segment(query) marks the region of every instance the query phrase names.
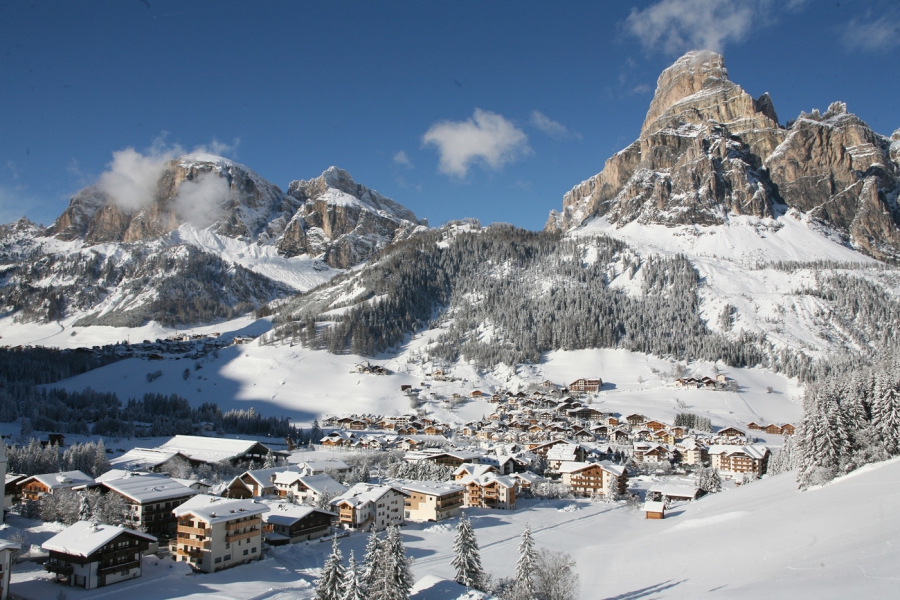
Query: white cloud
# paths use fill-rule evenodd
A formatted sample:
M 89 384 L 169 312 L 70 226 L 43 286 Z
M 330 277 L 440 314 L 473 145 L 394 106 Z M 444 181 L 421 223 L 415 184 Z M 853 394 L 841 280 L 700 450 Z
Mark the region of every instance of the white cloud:
M 155 196 L 159 179 L 165 171 L 169 162 L 185 153 L 182 147 L 177 144 L 169 146 L 165 143 L 165 133 L 154 141 L 150 148 L 141 153 L 130 147 L 113 153 L 113 159 L 107 171 L 102 173 L 97 184 L 100 190 L 107 194 L 123 210 L 132 211 L 137 210 L 149 204 Z M 189 155 L 199 159 L 207 159 L 234 152 L 239 144 L 239 139 L 235 139 L 231 145 L 214 140 L 208 145 L 199 145 Z M 206 185 L 198 181 L 197 186 L 204 189 L 203 193 L 188 186 L 187 195 L 199 202 L 206 200 Z M 204 204 L 196 210 L 185 208 L 186 214 L 206 215 L 208 207 Z
M 472 164 L 481 164 L 494 170 L 531 152 L 526 134 L 503 116 L 492 112 L 476 109 L 472 118 L 462 122 L 443 121 L 433 124 L 423 137 L 423 144 L 436 146 L 440 155 L 439 171 L 446 174 L 464 178 Z
M 208 227 L 222 216 L 224 207 L 231 197 L 229 184 L 225 178 L 213 173 L 202 173 L 196 179 L 183 181 L 180 185 L 175 200 L 175 206 L 176 214 L 183 220 L 200 227 Z
M 865 18 L 855 18 L 847 25 L 841 37 L 842 44 L 849 50 L 878 51 L 885 50 L 900 44 L 900 14 L 889 14 L 873 20 L 868 14 Z
M 769 4 L 768 0 L 662 0 L 642 10 L 634 9 L 624 23 L 626 30 L 636 36 L 646 50 L 660 49 L 669 54 L 677 54 L 694 49 L 704 49 L 721 52 L 727 43 L 742 41 L 750 31 L 752 26 L 765 19 L 764 6 Z
M 407 168 L 413 168 L 413 164 L 403 150 L 401 150 L 395 154 L 393 158 L 393 162 L 399 165 L 403 166 Z
M 535 127 L 547 135 L 555 139 L 576 138 L 580 139 L 582 137 L 580 133 L 570 131 L 565 126 L 558 122 L 551 119 L 539 111 L 535 110 L 531 113 L 530 123 Z

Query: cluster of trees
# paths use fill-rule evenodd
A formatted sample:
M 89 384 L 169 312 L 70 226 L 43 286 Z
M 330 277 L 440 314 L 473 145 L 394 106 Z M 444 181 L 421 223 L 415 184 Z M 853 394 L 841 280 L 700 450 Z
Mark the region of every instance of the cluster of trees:
M 841 369 L 835 369 L 827 378 L 808 387 L 804 399 L 804 416 L 799 425 L 794 443 L 787 448 L 789 454 L 782 459 L 781 469 L 789 468 L 795 464 L 798 468 L 798 482 L 802 488 L 825 483 L 836 477 L 869 463 L 884 460 L 900 454 L 900 360 L 895 359 L 891 362 L 867 368 L 845 366 Z
M 38 501 L 26 501 L 21 510 L 23 516 L 34 518 L 38 517 L 45 522 L 60 522 L 68 526 L 80 520 L 89 521 L 112 525 L 131 525 L 130 507 L 121 495 L 114 493 L 101 494 L 100 490 L 90 489 L 76 492 L 70 489 L 63 489 L 50 494 L 46 494 Z
M 432 461 L 423 460 L 411 462 L 404 461 L 391 463 L 387 469 L 387 476 L 394 479 L 401 479 L 419 481 L 430 481 L 441 482 L 451 480 L 454 469 L 452 467 L 438 464 Z
M 344 567 L 337 536 L 333 539 L 332 551 L 326 560 L 320 577 L 316 582 L 316 600 L 407 600 L 414 582 L 411 570 L 411 559 L 407 556 L 399 528 L 391 525 L 387 530 L 386 537 L 382 540 L 377 533 L 370 533 L 363 563 L 358 565 L 352 552 L 351 553 L 348 566 Z
M 701 416 L 691 413 L 678 412 L 675 417 L 674 424 L 677 427 L 684 427 L 698 431 L 708 432 L 712 432 L 712 426 L 710 418 Z
M 761 335 L 740 334 L 735 340 L 710 331 L 699 315 L 698 274 L 685 256 L 641 258 L 620 241 L 605 237 L 569 241 L 553 233 L 527 231 L 507 226 L 493 226 L 481 233 L 460 233 L 442 245 L 442 232 L 432 232 L 403 242 L 370 268 L 344 277 L 286 303 L 274 321 L 279 325 L 270 335 L 272 341 L 285 340 L 327 350 L 370 355 L 397 346 L 408 333 L 444 322 L 450 326 L 429 351 L 432 358 L 449 361 L 461 358 L 489 366 L 539 361 L 542 352 L 559 349 L 615 347 L 682 359 L 720 359 L 730 365 L 741 366 L 783 362 L 792 356 L 772 353 Z M 352 277 L 352 285 L 366 291 L 344 304 L 352 307 L 339 318 L 321 313 L 342 305 L 331 303 Z M 633 277 L 641 271 L 642 297 L 634 297 L 609 285 L 616 276 Z M 479 331 L 486 326 L 492 329 L 491 342 L 482 341 Z
M 8 472 L 31 476 L 32 475 L 78 470 L 93 477 L 101 475 L 111 469 L 105 446 L 102 440 L 80 444 L 76 443 L 61 451 L 59 446 L 51 445 L 43 446 L 33 437 L 27 445 L 19 446 L 5 447 Z

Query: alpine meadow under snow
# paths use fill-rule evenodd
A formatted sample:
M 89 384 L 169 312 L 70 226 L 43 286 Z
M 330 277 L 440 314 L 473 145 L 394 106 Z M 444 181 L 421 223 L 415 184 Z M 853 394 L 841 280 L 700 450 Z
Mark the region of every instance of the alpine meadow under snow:
M 72 590 L 73 597 L 196 598 L 209 593 L 245 599 L 500 599 L 759 597 L 832 598 L 895 596 L 900 532 L 900 368 L 895 331 L 900 325 L 900 132 L 881 136 L 839 102 L 781 125 L 769 94 L 754 98 L 730 80 L 721 55 L 691 51 L 663 72 L 638 140 L 609 159 L 601 172 L 574 187 L 540 232 L 465 218 L 435 227 L 333 166 L 317 177 L 289 182 L 286 193 L 244 165 L 207 153 L 149 158 L 118 152 L 109 172 L 77 194 L 50 228 L 22 220 L 0 227 L 0 418 L 10 470 L 27 477 L 80 470 L 96 489 L 22 499 L 1 536 L 25 540 L 22 557 L 48 559 L 65 579 L 75 572 L 39 548 L 66 523 L 128 521 L 97 479 L 127 453 L 160 453 L 172 435 L 256 440 L 271 452 L 211 463 L 172 451 L 163 462 L 174 479 L 210 494 L 260 503 L 283 520 L 228 528 L 228 544 L 269 534 L 256 562 L 198 576 L 203 551 L 215 552 L 214 524 L 196 525 L 201 508 L 178 522 L 178 537 L 134 562 L 142 574 L 109 590 Z M 15 564 L 11 592 L 22 598 L 47 598 L 60 589 L 35 561 Z M 413 480 L 445 482 L 434 509 L 465 504 L 435 523 L 404 522 L 429 494 L 401 489 Z M 333 518 L 302 540 L 282 527 L 294 502 Z M 274 471 L 300 465 L 335 485 L 280 487 Z M 369 503 L 382 509 L 390 494 L 404 496 L 400 505 L 357 523 Z M 65 434 L 70 447 L 61 453 L 51 438 L 47 434 Z M 379 519 L 397 519 L 376 539 Z

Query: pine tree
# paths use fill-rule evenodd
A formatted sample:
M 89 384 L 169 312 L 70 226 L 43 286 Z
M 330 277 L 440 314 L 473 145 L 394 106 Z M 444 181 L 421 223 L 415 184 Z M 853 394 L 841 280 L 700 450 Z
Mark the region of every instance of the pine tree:
M 316 600 L 341 600 L 341 596 L 344 579 L 344 568 L 342 564 L 342 555 L 338 546 L 338 538 L 335 536 L 333 540 L 332 552 L 326 560 L 321 576 L 316 582 Z
M 277 466 L 276 459 L 270 449 L 266 454 L 264 463 L 263 468 L 268 469 L 274 468 Z
M 480 553 L 474 531 L 470 521 L 463 512 L 458 525 L 453 548 L 455 556 L 451 564 L 456 570 L 455 580 L 468 588 L 480 589 L 484 575 L 481 564 Z
M 380 553 L 383 565 L 383 570 L 376 583 L 376 589 L 381 593 L 368 595 L 371 600 L 407 600 L 414 583 L 413 577 L 410 566 L 410 560 L 407 556 L 399 528 L 393 525 L 387 528 L 387 535 Z
M 526 527 L 522 534 L 518 549 L 519 557 L 516 564 L 515 575 L 516 582 L 514 587 L 516 598 L 529 599 L 534 598 L 534 586 L 532 578 L 535 571 L 537 556 L 530 530 L 530 526 L 526 523 Z
M 873 404 L 873 426 L 885 449 L 889 454 L 894 455 L 900 453 L 900 396 L 895 389 L 891 388 L 879 399 Z
M 344 576 L 344 583 L 342 593 L 341 600 L 366 600 L 367 596 L 363 585 L 362 576 L 359 566 L 357 565 L 353 551 L 351 551 L 348 566 Z
M 377 533 L 373 532 L 369 534 L 363 562 L 363 584 L 366 590 L 371 594 L 377 593 L 378 584 L 378 580 L 381 574 L 383 560 L 382 559 L 383 555 L 382 551 L 383 545 Z

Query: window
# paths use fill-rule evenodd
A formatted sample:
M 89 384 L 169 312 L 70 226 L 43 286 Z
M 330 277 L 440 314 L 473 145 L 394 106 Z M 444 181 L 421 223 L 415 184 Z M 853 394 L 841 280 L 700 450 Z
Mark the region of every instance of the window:
M 224 560 L 226 561 L 230 561 L 231 559 L 231 554 L 227 554 L 229 555 L 225 555 Z
M 247 556 L 249 552 L 248 549 L 244 549 L 243 554 L 245 556 Z
M 225 545 L 225 549 L 230 549 L 230 542 L 226 542 Z
M 255 553 L 257 552 L 257 548 L 255 547 L 254 546 L 251 550 L 251 553 Z
M 222 562 L 222 557 L 216 557 L 214 562 L 217 564 Z

